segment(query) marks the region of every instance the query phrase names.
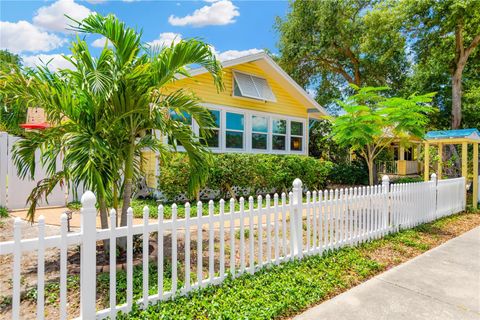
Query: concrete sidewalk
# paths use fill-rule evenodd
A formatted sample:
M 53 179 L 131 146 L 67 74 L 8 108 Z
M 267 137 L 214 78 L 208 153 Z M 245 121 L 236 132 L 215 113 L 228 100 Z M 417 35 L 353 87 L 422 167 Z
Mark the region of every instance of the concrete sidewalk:
M 405 263 L 377 276 L 366 282 L 334 298 L 308 310 L 294 319 L 300 320 L 309 319 L 329 320 L 356 319 L 368 320 L 373 319 L 387 319 L 391 320 L 404 319 L 441 320 L 480 319 L 480 226 L 466 233 Z

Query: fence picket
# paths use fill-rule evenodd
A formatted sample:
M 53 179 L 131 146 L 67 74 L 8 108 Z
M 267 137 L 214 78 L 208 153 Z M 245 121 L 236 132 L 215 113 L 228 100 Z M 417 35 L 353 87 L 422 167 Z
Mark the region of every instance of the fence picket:
M 191 242 L 191 234 L 190 223 L 191 207 L 189 202 L 188 201 L 185 205 L 185 285 L 184 283 L 185 289 L 185 293 L 189 292 L 191 289 L 191 269 L 190 262 L 191 264 L 190 258 Z
M 225 246 L 224 231 L 225 217 L 224 213 L 225 207 L 225 203 L 223 199 L 221 199 L 220 202 L 219 222 L 220 224 L 219 232 L 220 232 L 219 238 L 220 244 L 220 278 L 222 282 L 225 277 Z
M 164 289 L 164 276 L 163 278 L 164 270 L 164 240 L 163 242 L 164 234 L 163 236 L 164 222 L 163 220 L 164 216 L 164 209 L 162 205 L 158 205 L 158 218 L 157 233 L 158 241 L 157 239 L 158 244 L 157 263 L 157 283 L 158 299 L 161 300 L 163 299 Z
M 116 309 L 117 300 L 116 299 L 116 275 L 117 271 L 116 264 L 116 248 L 117 250 L 116 242 L 117 238 L 116 237 L 116 212 L 114 208 L 110 212 L 110 227 L 109 250 L 109 271 L 110 291 L 109 297 L 110 313 L 109 315 L 110 319 L 116 319 L 117 310 Z
M 240 274 L 244 273 L 246 268 L 245 245 L 245 202 L 243 197 L 241 197 L 240 200 Z
M 266 230 L 267 234 L 266 245 L 266 259 L 267 263 L 271 263 L 272 258 L 271 251 L 272 247 L 271 238 L 271 200 L 270 195 L 267 194 L 265 200 L 266 198 Z
M 208 205 L 209 211 L 209 242 L 208 246 L 209 252 L 209 274 L 208 283 L 212 283 L 214 278 L 214 226 L 213 222 L 214 208 L 214 204 L 213 200 L 210 200 Z
M 261 195 L 260 194 L 257 198 L 257 222 L 258 246 L 258 260 L 257 264 L 259 268 L 263 268 L 263 211 L 264 213 L 263 204 L 263 200 Z
M 39 245 L 37 255 L 37 319 L 40 320 L 44 319 L 45 315 L 44 307 L 45 299 L 44 300 L 45 292 L 44 287 L 45 279 L 44 275 L 45 265 L 45 219 L 43 215 L 40 215 L 38 222 L 38 241 Z
M 127 268 L 127 309 L 129 313 L 132 309 L 133 303 L 133 209 L 128 207 L 127 214 L 127 262 L 126 260 Z
M 143 306 L 145 309 L 148 305 L 149 287 L 149 246 L 149 234 L 148 230 L 149 218 L 149 207 L 144 205 L 143 212 L 143 230 L 142 249 L 142 253 L 143 257 L 142 262 L 142 277 L 143 295 L 142 293 Z
M 254 248 L 254 201 L 252 196 L 250 196 L 249 199 L 249 271 L 252 275 L 253 274 L 255 269 L 254 262 L 255 257 Z
M 234 198 L 230 198 L 230 206 L 229 210 L 230 218 L 230 273 L 234 278 L 235 276 L 236 262 L 236 254 L 235 237 L 234 233 L 235 225 L 235 202 Z
M 203 242 L 202 235 L 202 202 L 198 200 L 197 207 L 197 280 L 198 286 L 200 289 L 203 285 L 202 286 L 203 280 L 202 282 L 203 276 L 203 255 L 202 240 Z
M 178 282 L 177 267 L 178 262 L 177 255 L 177 206 L 174 202 L 174 204 L 172 204 L 172 229 L 171 234 L 172 250 L 171 255 L 172 253 L 172 269 L 171 273 L 172 275 L 171 284 L 172 282 L 171 287 L 172 297 L 174 297 L 176 293 L 177 289 L 177 280 Z
M 60 296 L 59 294 L 60 301 L 60 319 L 67 319 L 67 230 L 67 220 L 68 218 L 65 212 L 61 216 L 61 234 L 60 257 Z

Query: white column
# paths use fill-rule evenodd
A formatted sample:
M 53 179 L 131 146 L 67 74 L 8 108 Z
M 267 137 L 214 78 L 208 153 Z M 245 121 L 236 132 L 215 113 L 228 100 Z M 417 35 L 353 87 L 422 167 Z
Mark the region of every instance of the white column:
M 293 191 L 292 189 L 293 194 L 294 210 L 290 213 L 291 215 L 292 222 L 295 226 L 294 230 L 295 234 L 291 236 L 293 241 L 294 247 L 294 256 L 301 258 L 303 254 L 302 241 L 303 243 L 303 235 L 302 237 L 303 230 L 302 225 L 303 227 L 302 214 L 303 216 L 302 204 L 303 200 L 302 199 L 302 182 L 300 179 L 296 178 L 293 183 Z

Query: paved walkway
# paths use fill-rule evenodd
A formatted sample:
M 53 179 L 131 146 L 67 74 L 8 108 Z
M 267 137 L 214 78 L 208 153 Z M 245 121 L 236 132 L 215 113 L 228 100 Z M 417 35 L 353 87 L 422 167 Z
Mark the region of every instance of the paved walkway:
M 360 319 L 365 320 L 376 319 L 386 319 L 391 320 L 404 319 L 441 320 L 480 319 L 480 227 L 477 228 L 403 264 L 375 277 L 368 281 L 334 298 L 308 310 L 294 319 L 300 320 L 309 319 L 329 320 Z

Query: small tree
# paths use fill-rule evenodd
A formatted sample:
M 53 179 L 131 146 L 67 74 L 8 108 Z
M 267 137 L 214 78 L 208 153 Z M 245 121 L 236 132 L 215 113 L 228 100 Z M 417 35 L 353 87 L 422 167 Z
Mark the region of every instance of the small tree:
M 408 98 L 394 97 L 386 97 L 380 93 L 388 89 L 387 87 L 367 87 L 361 88 L 351 85 L 358 93 L 350 97 L 344 102 L 338 102 L 346 112 L 342 115 L 332 119 L 332 137 L 341 146 L 349 147 L 352 151 L 356 151 L 363 157 L 367 164 L 369 173 L 369 182 L 371 186 L 374 182 L 374 161 L 379 154 L 396 139 L 406 140 L 411 136 L 422 137 L 428 120 L 427 114 L 432 111 L 430 104 L 435 93 L 431 93 L 423 95 L 412 95 Z

